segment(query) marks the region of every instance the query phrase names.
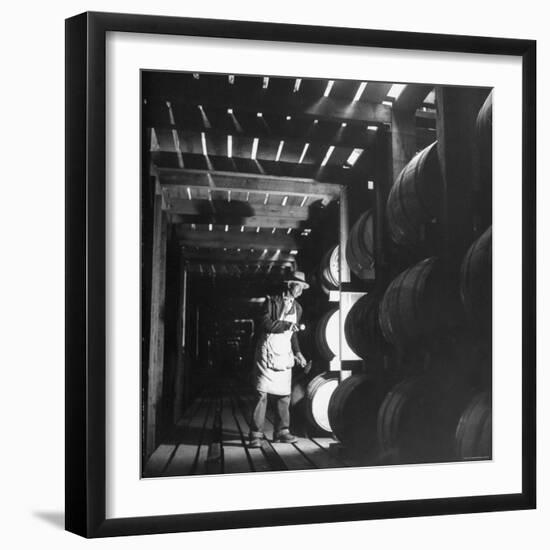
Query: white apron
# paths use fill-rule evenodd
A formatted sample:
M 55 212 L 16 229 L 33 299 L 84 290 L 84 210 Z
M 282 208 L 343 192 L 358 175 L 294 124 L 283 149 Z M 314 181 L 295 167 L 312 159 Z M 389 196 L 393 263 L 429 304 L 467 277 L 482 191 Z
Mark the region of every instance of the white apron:
M 256 388 L 260 391 L 275 395 L 290 395 L 291 389 L 292 370 L 295 361 L 291 343 L 291 339 L 293 334 L 293 330 L 288 330 L 282 333 L 270 333 L 264 334 L 256 350 L 256 355 L 255 359 L 257 372 L 257 379 Z M 296 312 L 296 305 L 291 308 L 292 313 L 282 314 L 280 320 L 296 323 L 297 319 Z

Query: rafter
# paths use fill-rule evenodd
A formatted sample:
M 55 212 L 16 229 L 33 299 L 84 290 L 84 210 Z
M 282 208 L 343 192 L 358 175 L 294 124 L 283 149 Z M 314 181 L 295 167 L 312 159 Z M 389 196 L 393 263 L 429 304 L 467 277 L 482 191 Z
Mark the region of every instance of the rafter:
M 186 154 L 182 155 L 185 169 L 195 169 L 205 171 L 221 171 L 281 177 L 312 179 L 320 183 L 330 183 L 345 180 L 354 169 L 343 168 L 349 155 L 345 153 L 339 154 L 337 149 L 332 155 L 329 162 L 325 167 L 318 164 L 304 164 L 258 160 L 252 160 L 248 158 L 234 158 Z M 176 153 L 152 152 L 151 156 L 155 166 L 165 168 L 180 168 Z M 362 178 L 366 174 L 361 174 Z
M 154 128 L 157 133 L 171 136 L 172 130 L 176 130 L 180 135 L 180 141 L 193 134 L 199 138 L 201 131 L 205 133 L 207 142 L 214 139 L 224 139 L 229 135 L 252 139 L 257 136 L 264 144 L 266 139 L 277 144 L 283 141 L 287 146 L 295 143 L 302 145 L 306 142 L 319 146 L 330 145 L 351 148 L 367 148 L 373 141 L 375 132 L 367 129 L 367 124 L 351 122 L 343 129 L 341 123 L 320 120 L 316 123 L 308 117 L 297 117 L 290 123 L 282 120 L 278 121 L 266 115 L 260 119 L 256 116 L 252 117 L 240 117 L 237 126 L 229 116 L 215 118 L 215 125 L 211 128 L 206 128 L 200 116 L 191 117 L 173 125 L 168 124 L 163 118 L 150 115 L 146 121 L 147 126 Z
M 185 95 L 180 95 L 172 89 L 158 95 L 147 97 L 148 103 L 156 101 L 160 103 L 168 101 L 173 111 L 177 112 L 179 105 L 201 105 L 205 110 L 210 107 L 232 108 L 234 112 L 264 113 L 285 115 L 300 115 L 305 118 L 329 120 L 340 122 L 361 122 L 369 124 L 391 123 L 391 107 L 377 103 L 359 101 L 355 102 L 329 97 L 323 97 L 311 99 L 298 94 L 290 95 L 284 98 L 269 96 L 260 92 L 252 92 L 247 95 L 240 93 L 232 92 L 222 96 L 210 93 L 198 93 L 194 91 Z
M 243 131 L 239 133 L 229 129 L 206 130 L 197 125 L 196 129 L 177 129 L 181 153 L 203 155 L 206 147 L 207 155 L 218 156 L 225 156 L 227 152 L 227 135 L 232 135 L 232 153 L 234 157 L 250 158 L 253 140 L 258 137 L 258 147 L 256 156 L 257 160 L 276 161 L 280 146 L 281 150 L 279 158 L 280 162 L 293 162 L 297 163 L 305 144 L 308 143 L 308 152 L 301 162 L 308 164 L 319 164 L 329 146 L 333 146 L 349 156 L 353 148 L 367 149 L 374 139 L 374 132 L 367 130 L 366 126 L 362 125 L 361 130 L 356 132 L 352 135 L 344 133 L 347 127 L 325 136 L 303 134 L 300 138 L 293 138 L 286 135 L 271 135 L 266 132 Z M 158 140 L 155 146 L 155 151 L 170 153 L 175 152 L 173 134 L 177 127 L 155 127 L 155 134 Z

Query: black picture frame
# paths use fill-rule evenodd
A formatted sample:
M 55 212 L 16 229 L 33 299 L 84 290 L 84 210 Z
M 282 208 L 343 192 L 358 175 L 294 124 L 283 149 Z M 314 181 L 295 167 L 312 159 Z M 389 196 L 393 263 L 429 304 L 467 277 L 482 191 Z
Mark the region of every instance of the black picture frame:
M 536 508 L 536 403 L 535 380 L 536 354 L 536 230 L 535 187 L 536 151 L 536 41 L 524 40 L 265 23 L 104 13 L 84 13 L 66 20 L 66 507 L 66 530 L 87 537 L 99 537 L 376 519 L 526 509 Z M 106 519 L 105 455 L 106 309 L 106 158 L 105 149 L 106 35 L 109 31 L 307 43 L 518 56 L 522 61 L 522 179 L 523 242 L 522 247 L 522 347 L 522 489 L 520 493 L 467 497 L 268 509 L 113 519 Z

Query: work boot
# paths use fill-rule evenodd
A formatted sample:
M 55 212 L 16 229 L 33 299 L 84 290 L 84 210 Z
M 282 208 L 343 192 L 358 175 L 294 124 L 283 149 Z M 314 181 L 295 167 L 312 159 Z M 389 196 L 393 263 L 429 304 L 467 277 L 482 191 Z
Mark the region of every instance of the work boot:
M 251 436 L 250 439 L 249 444 L 249 448 L 261 448 L 262 444 L 262 437 L 255 436 Z
M 292 434 L 288 432 L 276 436 L 278 437 L 275 438 L 275 442 L 286 443 L 294 443 L 298 441 L 298 438 Z

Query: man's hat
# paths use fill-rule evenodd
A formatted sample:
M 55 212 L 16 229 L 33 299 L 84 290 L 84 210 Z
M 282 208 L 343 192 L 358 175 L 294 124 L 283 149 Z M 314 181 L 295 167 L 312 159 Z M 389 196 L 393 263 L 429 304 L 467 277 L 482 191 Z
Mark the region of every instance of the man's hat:
M 295 271 L 293 274 L 292 278 L 288 279 L 283 282 L 288 283 L 297 283 L 302 285 L 304 289 L 308 289 L 309 288 L 309 284 L 305 282 L 305 275 L 303 272 L 299 271 Z

